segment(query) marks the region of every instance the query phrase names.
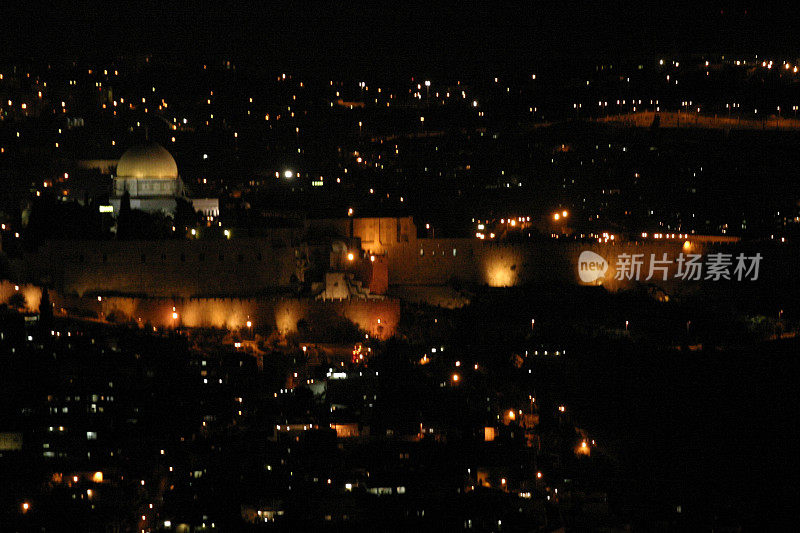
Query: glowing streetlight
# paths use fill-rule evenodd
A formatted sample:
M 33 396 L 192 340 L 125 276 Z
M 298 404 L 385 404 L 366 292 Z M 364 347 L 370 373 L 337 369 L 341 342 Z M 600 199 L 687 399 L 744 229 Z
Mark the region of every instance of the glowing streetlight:
M 348 261 L 353 261 L 354 259 L 354 254 L 351 252 L 347 254 L 347 257 Z
M 288 170 L 284 171 L 284 176 L 286 179 L 290 179 L 294 177 L 294 174 L 292 170 Z

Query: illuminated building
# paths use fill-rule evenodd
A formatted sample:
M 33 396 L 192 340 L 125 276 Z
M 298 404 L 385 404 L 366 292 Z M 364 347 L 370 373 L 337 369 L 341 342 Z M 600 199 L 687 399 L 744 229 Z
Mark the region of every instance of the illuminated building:
M 184 185 L 178 173 L 177 165 L 171 154 L 163 147 L 155 142 L 133 147 L 125 151 L 117 163 L 110 200 L 115 212 L 119 213 L 120 206 L 123 195 L 127 191 L 130 196 L 130 208 L 153 213 L 157 212 L 172 215 L 176 208 L 176 198 L 183 198 L 191 202 L 184 194 Z M 219 215 L 218 199 L 203 199 L 198 201 L 196 208 L 200 208 L 206 215 Z

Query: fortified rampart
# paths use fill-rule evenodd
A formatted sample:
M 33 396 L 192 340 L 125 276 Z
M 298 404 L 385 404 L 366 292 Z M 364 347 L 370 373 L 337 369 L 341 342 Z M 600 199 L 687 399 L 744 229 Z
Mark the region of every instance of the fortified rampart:
M 579 283 L 578 272 L 578 258 L 582 252 L 588 250 L 606 258 L 611 264 L 602 284 L 610 290 L 618 290 L 632 284 L 628 281 L 615 280 L 614 259 L 620 254 L 642 254 L 641 281 L 649 274 L 651 256 L 660 259 L 665 254 L 674 261 L 680 253 L 704 254 L 713 247 L 709 244 L 691 243 L 685 246 L 683 241 L 608 243 L 586 243 L 571 241 L 546 241 L 512 244 L 488 242 L 475 239 L 420 239 L 412 244 L 401 244 L 387 249 L 390 283 L 396 285 L 439 285 L 455 281 L 488 285 L 492 287 L 509 287 L 531 282 Z M 674 276 L 677 266 L 674 262 L 669 269 L 667 277 L 670 281 Z M 655 278 L 662 278 L 659 270 Z
M 349 319 L 370 335 L 384 340 L 395 334 L 400 316 L 400 303 L 398 299 L 323 301 L 306 298 L 279 297 L 241 298 L 159 298 L 108 296 L 99 297 L 91 296 L 63 295 L 51 289 L 49 296 L 57 315 L 63 313 L 118 322 L 133 322 L 140 325 L 149 324 L 159 328 L 192 327 L 206 327 L 225 328 L 233 330 L 246 328 L 249 320 L 253 328 L 273 327 L 283 335 L 297 331 L 299 320 L 312 318 L 319 313 L 331 313 Z M 36 312 L 39 308 L 41 289 L 33 284 L 16 285 L 8 281 L 0 281 L 0 303 L 8 303 L 13 293 L 20 292 L 26 297 L 25 311 Z
M 25 266 L 29 278 L 46 279 L 63 294 L 124 294 L 160 297 L 237 296 L 265 294 L 290 287 L 294 281 L 302 281 L 305 275 L 305 264 L 316 255 L 323 261 L 327 260 L 328 247 L 291 246 L 273 247 L 271 239 L 237 239 L 229 240 L 100 241 L 61 241 L 47 243 Z
M 138 318 L 141 313 L 153 317 L 163 312 L 158 302 L 179 302 L 185 309 L 179 313 L 185 324 L 225 326 L 242 323 L 242 316 L 258 316 L 285 329 L 306 313 L 292 310 L 302 300 L 289 297 L 301 282 L 315 281 L 311 294 L 330 294 L 343 299 L 341 312 L 369 330 L 381 312 L 374 294 L 385 294 L 387 286 L 402 287 L 444 286 L 453 282 L 506 288 L 531 282 L 599 284 L 614 292 L 643 282 L 674 295 L 698 287 L 698 280 L 677 279 L 680 255 L 698 254 L 706 259 L 714 252 L 736 254 L 746 250 L 763 254 L 762 280 L 766 271 L 783 284 L 795 279 L 790 267 L 793 247 L 775 242 L 746 243 L 722 242 L 731 239 L 694 236 L 626 241 L 586 242 L 564 239 L 542 239 L 513 243 L 474 239 L 417 238 L 412 218 L 349 218 L 306 221 L 305 227 L 271 232 L 264 237 L 214 240 L 112 241 L 53 241 L 22 261 L 17 261 L 12 279 L 46 284 L 65 297 L 102 297 L 104 302 L 119 306 L 118 314 Z M 599 279 L 580 280 L 579 259 L 583 252 L 594 252 L 608 264 Z M 365 288 L 345 293 L 325 286 L 327 280 L 343 280 L 342 275 L 325 275 L 345 272 Z M 621 255 L 636 256 L 641 263 L 635 275 L 617 276 L 617 260 Z M 660 261 L 658 268 L 651 270 L 651 260 Z M 289 302 L 282 307 L 268 302 Z

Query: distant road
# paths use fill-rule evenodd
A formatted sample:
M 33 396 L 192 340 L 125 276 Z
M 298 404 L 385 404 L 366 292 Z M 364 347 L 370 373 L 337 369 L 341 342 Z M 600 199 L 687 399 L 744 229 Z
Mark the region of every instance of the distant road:
M 648 128 L 652 125 L 655 114 L 660 116 L 659 128 L 731 129 L 768 130 L 800 130 L 800 119 L 795 118 L 779 117 L 775 115 L 765 115 L 763 119 L 757 119 L 752 116 L 745 118 L 734 115 L 705 115 L 701 113 L 668 111 L 662 112 L 645 111 L 641 112 L 605 116 L 597 118 L 596 122 L 624 125 L 629 127 Z

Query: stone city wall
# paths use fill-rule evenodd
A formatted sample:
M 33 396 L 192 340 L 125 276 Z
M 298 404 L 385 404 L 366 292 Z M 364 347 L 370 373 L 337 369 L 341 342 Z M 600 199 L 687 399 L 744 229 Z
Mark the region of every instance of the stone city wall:
M 400 317 L 400 301 L 396 299 L 364 300 L 321 301 L 305 298 L 280 297 L 268 298 L 151 298 L 112 296 L 91 296 L 63 295 L 50 289 L 49 294 L 56 316 L 64 314 L 81 317 L 120 322 L 133 322 L 140 325 L 149 324 L 161 328 L 186 327 L 212 327 L 232 330 L 246 328 L 248 319 L 254 327 L 273 327 L 283 334 L 296 332 L 298 321 L 311 318 L 318 313 L 330 313 L 347 318 L 369 334 L 382 340 L 394 336 Z M 15 292 L 21 292 L 26 298 L 25 312 L 38 312 L 42 288 L 32 284 L 17 285 L 5 279 L 0 284 L 0 303 L 7 303 Z
M 188 297 L 218 295 L 228 296 L 261 294 L 292 286 L 292 275 L 300 279 L 298 254 L 308 251 L 306 247 L 272 247 L 269 239 L 238 239 L 214 241 L 184 240 L 119 242 L 115 241 L 63 241 L 49 243 L 27 262 L 23 269 L 35 279 L 48 279 L 61 293 L 83 295 L 118 293 L 164 297 Z

